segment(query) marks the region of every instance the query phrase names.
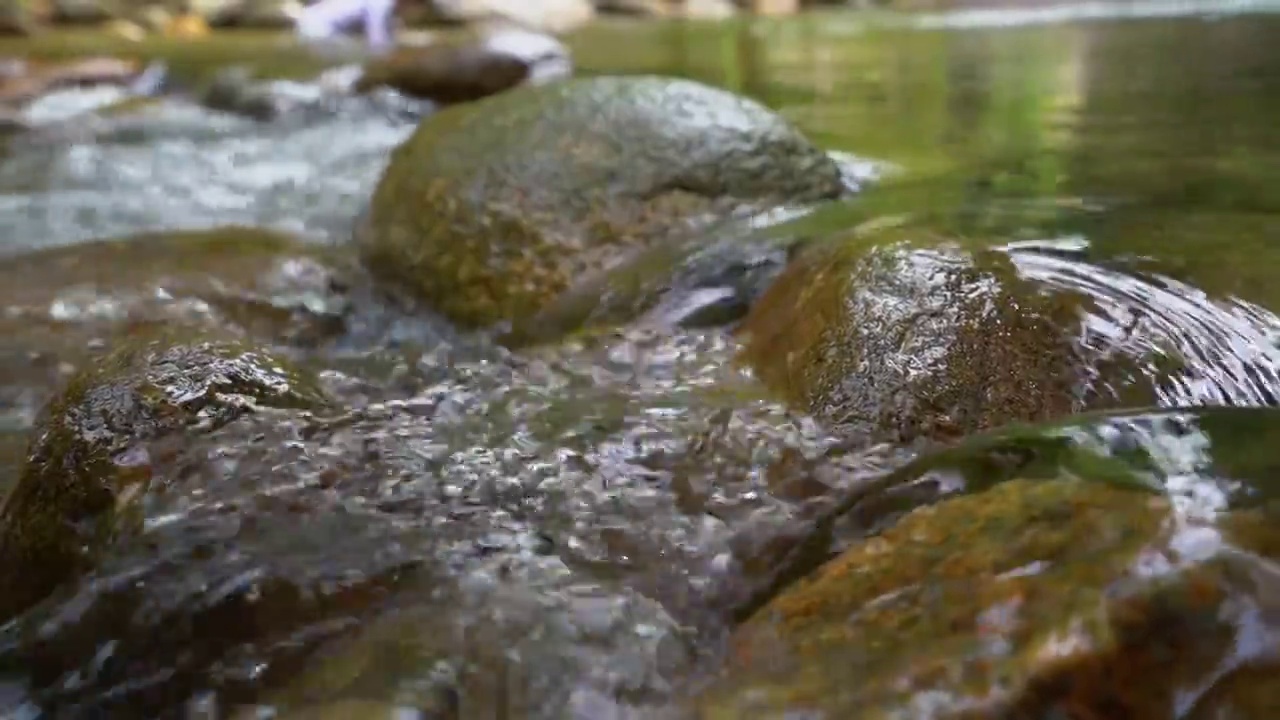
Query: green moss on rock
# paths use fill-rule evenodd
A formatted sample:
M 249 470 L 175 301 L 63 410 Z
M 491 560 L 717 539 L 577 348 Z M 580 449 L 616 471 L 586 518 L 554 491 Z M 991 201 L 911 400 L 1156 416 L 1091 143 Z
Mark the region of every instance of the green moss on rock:
M 837 196 L 842 190 L 838 167 L 788 123 L 753 101 L 690 81 L 647 76 L 590 78 L 519 89 L 443 111 L 424 122 L 414 136 L 396 151 L 355 234 L 369 268 L 424 298 L 456 322 L 475 327 L 531 315 L 582 275 L 604 269 L 624 254 L 688 227 L 688 220 L 741 207 L 812 201 Z
M 1014 480 L 986 491 L 915 510 L 881 535 L 861 542 L 805 580 L 782 593 L 735 632 L 728 669 L 698 701 L 699 716 L 708 720 L 749 717 L 769 720 L 807 711 L 821 717 L 896 718 L 1031 718 L 1164 720 L 1183 716 L 1184 705 L 1249 656 L 1239 643 L 1270 633 L 1241 608 L 1270 603 L 1266 588 L 1242 580 L 1265 565 L 1203 535 L 1214 531 L 1174 522 L 1168 500 L 1096 483 Z M 1274 543 L 1280 535 L 1271 524 L 1267 542 L 1244 544 L 1249 550 Z M 1274 671 L 1252 689 L 1274 686 Z
M 114 537 L 135 531 L 142 520 L 139 507 L 147 492 L 157 491 L 149 470 L 156 441 L 217 427 L 258 406 L 311 409 L 327 404 L 325 392 L 304 373 L 260 351 L 232 342 L 194 340 L 171 334 L 131 342 L 76 377 L 44 410 L 34 430 L 20 479 L 0 510 L 0 578 L 8 590 L 0 596 L 0 618 L 8 618 L 44 597 L 60 583 L 87 567 L 100 549 Z

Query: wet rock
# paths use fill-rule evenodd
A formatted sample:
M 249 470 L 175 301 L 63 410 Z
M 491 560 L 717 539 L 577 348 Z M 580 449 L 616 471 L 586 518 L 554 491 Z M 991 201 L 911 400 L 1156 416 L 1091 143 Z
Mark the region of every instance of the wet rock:
M 1210 521 L 1187 519 L 1165 498 L 1103 484 L 1064 479 L 1010 480 L 984 492 L 917 509 L 882 534 L 855 544 L 837 559 L 774 599 L 735 634 L 727 672 L 700 701 L 700 718 L 820 716 L 882 718 L 923 715 L 934 718 L 1123 717 L 1165 720 L 1183 716 L 1223 674 L 1236 672 L 1267 653 L 1252 638 L 1272 637 L 1275 596 L 1259 575 L 1273 560 L 1276 532 L 1242 533 L 1233 527 L 1250 521 L 1251 512 Z
M 583 25 L 593 17 L 594 9 L 590 0 L 545 0 L 535 3 L 522 0 L 429 0 L 429 17 L 436 22 L 447 23 L 472 23 L 496 21 L 506 21 L 532 30 L 557 34 L 567 33 Z
M 69 374 L 95 361 L 117 333 L 148 326 L 180 327 L 253 340 L 282 349 L 318 348 L 349 330 L 349 277 L 341 260 L 286 234 L 257 229 L 228 227 L 210 230 L 158 234 L 108 240 L 34 252 L 7 258 L 0 271 L 0 332 L 8 339 L 0 355 L 0 419 L 24 427 L 34 420 L 35 412 Z
M 569 49 L 550 36 L 507 28 L 478 34 L 457 34 L 422 47 L 402 49 L 369 65 L 356 85 L 356 90 L 363 91 L 382 86 L 389 87 L 411 96 L 446 104 L 476 100 L 525 83 L 540 84 L 570 76 L 572 69 Z
M 688 232 L 692 220 L 713 217 L 737 209 L 814 201 L 839 195 L 843 190 L 837 165 L 788 124 L 755 102 L 693 82 L 657 77 L 598 77 L 523 89 L 444 111 L 428 119 L 394 155 L 355 234 L 367 265 L 379 275 L 411 290 L 456 322 L 474 326 L 529 316 L 586 273 L 601 270 L 662 237 Z
M 0 77 L 0 104 L 14 104 L 31 100 L 54 89 L 80 85 L 124 85 L 135 79 L 143 67 L 138 62 L 107 57 L 92 57 L 62 63 L 40 64 L 23 62 L 17 67 Z
M 323 92 L 319 88 L 286 82 L 265 82 L 257 79 L 247 67 L 232 67 L 218 72 L 200 97 L 200 102 L 207 107 L 244 116 L 261 121 L 270 121 L 299 110 L 316 108 L 321 104 Z
M 307 82 L 278 79 L 272 80 L 259 78 L 248 67 L 234 66 L 219 71 L 199 94 L 199 102 L 205 107 L 262 122 L 281 121 L 304 124 L 327 120 L 342 115 L 358 115 L 381 114 L 415 119 L 432 110 L 431 102 L 401 96 L 384 89 L 373 92 L 356 92 L 354 88 L 359 78 L 360 68 L 353 66 L 334 68 Z
M 18 627 L 0 628 L 0 667 L 26 679 L 32 695 L 49 715 L 176 714 L 195 695 L 213 695 L 222 709 L 263 703 L 301 714 L 374 702 L 422 709 L 455 695 L 462 708 L 487 709 L 505 697 L 537 709 L 515 717 L 611 717 L 593 710 L 659 703 L 704 645 L 701 632 L 719 637 L 723 627 L 702 611 L 701 594 L 732 581 L 717 570 L 730 530 L 748 517 L 789 516 L 789 508 L 766 493 L 765 469 L 787 451 L 807 455 L 826 441 L 819 429 L 773 402 L 745 400 L 725 335 L 668 334 L 620 339 L 587 348 L 539 347 L 517 357 L 431 353 L 417 366 L 426 383 L 416 394 L 365 402 L 337 387 L 350 412 L 306 418 L 290 412 L 250 413 L 212 433 L 189 433 L 170 453 L 153 453 L 152 473 L 168 490 L 147 497 L 145 533 L 113 544 L 91 572 L 23 615 Z
M 19 113 L 6 110 L 0 109 L 0 141 L 6 141 L 10 136 L 25 132 L 29 127 Z
M 756 218 L 745 220 L 734 219 L 673 242 L 660 242 L 602 273 L 573 282 L 570 287 L 536 313 L 515 323 L 503 337 L 504 345 L 518 347 L 546 342 L 575 333 L 607 329 L 628 323 L 657 328 L 727 326 L 739 322 L 787 264 L 790 247 L 799 241 L 785 225 L 774 228 Z
M 490 582 L 463 588 L 462 597 L 436 598 L 429 604 L 397 611 L 375 621 L 355 635 L 317 651 L 302 674 L 270 703 L 274 708 L 303 713 L 359 702 L 363 707 L 377 703 L 414 709 L 431 717 L 453 717 L 457 712 L 485 717 L 508 715 L 533 719 L 575 716 L 571 710 L 586 687 L 603 697 L 642 699 L 664 691 L 671 677 L 688 670 L 689 654 L 677 623 L 656 603 L 634 594 L 612 592 L 581 582 L 556 588 L 517 587 L 514 583 Z M 465 616 L 447 612 L 447 599 L 477 610 Z
M 15 588 L 0 600 L 0 617 L 10 618 L 92 564 L 92 558 L 116 538 L 139 531 L 147 494 L 164 491 L 150 474 L 153 453 L 162 453 L 161 443 L 224 424 L 256 407 L 320 408 L 326 404 L 326 394 L 307 376 L 262 352 L 232 343 L 194 342 L 163 338 L 131 342 L 78 376 L 46 408 L 34 432 L 20 480 L 0 511 L 0 573 Z
M 1160 357 L 1105 341 L 1085 342 L 1083 324 L 1090 301 L 1081 294 L 1044 285 L 1020 276 L 1009 256 L 1000 249 L 968 249 L 944 240 L 931 240 L 929 231 L 910 226 L 820 241 L 800 254 L 753 307 L 742 328 L 748 342 L 744 357 L 769 386 L 852 437 L 910 443 L 922 439 L 947 440 L 1011 422 L 1035 422 L 1069 415 L 1088 408 L 1155 403 Z
M 882 718 L 924 715 L 936 718 L 1109 717 L 1115 714 L 1146 720 L 1204 716 L 1276 702 L 1271 638 L 1276 637 L 1274 578 L 1270 569 L 1280 545 L 1270 473 L 1253 444 L 1280 427 L 1275 409 L 1220 409 L 1122 413 L 991 433 L 920 459 L 845 494 L 780 563 L 797 562 L 750 611 L 732 641 L 726 669 L 698 706 L 700 717 L 790 717 L 797 714 Z

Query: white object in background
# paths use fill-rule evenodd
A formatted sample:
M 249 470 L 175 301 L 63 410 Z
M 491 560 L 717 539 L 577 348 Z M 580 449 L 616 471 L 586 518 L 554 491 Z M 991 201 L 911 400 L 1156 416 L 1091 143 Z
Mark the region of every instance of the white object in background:
M 299 12 L 296 23 L 299 35 L 310 40 L 330 39 L 362 23 L 366 39 L 372 49 L 382 51 L 391 47 L 392 27 L 394 16 L 395 0 L 321 0 Z
M 530 68 L 526 81 L 535 85 L 567 77 L 572 74 L 572 63 L 569 49 L 554 37 L 517 27 L 498 25 L 489 29 L 483 36 L 482 45 L 487 52 L 498 55 L 506 55 L 522 61 Z

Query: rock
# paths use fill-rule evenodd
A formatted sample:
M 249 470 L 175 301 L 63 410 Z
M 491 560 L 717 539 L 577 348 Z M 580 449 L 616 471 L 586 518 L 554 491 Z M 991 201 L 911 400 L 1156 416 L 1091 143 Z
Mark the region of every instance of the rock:
M 247 67 L 234 66 L 218 71 L 200 96 L 199 102 L 206 107 L 262 121 L 272 121 L 297 110 L 319 106 L 323 92 L 317 87 L 300 85 L 286 81 L 263 81 L 256 78 Z
M 483 719 L 504 689 L 514 701 L 536 703 L 536 711 L 507 714 L 532 720 L 615 717 L 616 705 L 660 703 L 690 668 L 690 652 L 702 646 L 696 624 L 703 590 L 730 582 L 717 563 L 732 526 L 747 518 L 792 516 L 761 484 L 780 481 L 768 468 L 779 458 L 815 453 L 825 441 L 812 424 L 767 401 L 745 402 L 725 337 L 642 336 L 579 351 L 535 348 L 514 363 L 496 350 L 431 352 L 420 364 L 426 385 L 367 401 L 331 375 L 325 381 L 351 408 L 341 414 L 306 417 L 287 411 L 250 413 L 211 433 L 189 433 L 168 453 L 153 452 L 152 476 L 164 479 L 166 491 L 148 497 L 146 533 L 112 545 L 92 571 L 22 616 L 20 630 L 0 627 L 0 668 L 19 667 L 50 717 L 182 717 L 187 698 L 213 695 L 224 713 L 235 703 L 275 705 L 293 717 L 311 718 L 324 709 L 383 703 L 428 709 L 437 689 L 459 688 L 460 707 Z M 658 383 L 635 383 L 640 366 L 663 366 Z M 686 412 L 644 412 L 681 403 Z
M 401 609 L 367 624 L 358 633 L 318 649 L 301 673 L 281 692 L 270 697 L 270 705 L 288 718 L 316 717 L 325 709 L 404 705 L 430 717 L 452 717 L 459 705 L 479 717 L 509 716 L 543 720 L 567 717 L 594 717 L 567 711 L 575 704 L 573 678 L 624 688 L 637 694 L 652 681 L 656 668 L 649 668 L 665 644 L 672 666 L 681 663 L 679 627 L 660 605 L 635 593 L 608 591 L 587 581 L 560 588 L 558 592 L 490 582 L 491 588 L 470 587 L 460 593 L 430 600 L 419 596 L 417 606 Z M 472 608 L 473 614 L 465 618 L 446 609 L 452 604 Z
M 757 302 L 742 326 L 746 345 L 744 357 L 766 384 L 851 437 L 907 443 L 923 439 L 947 440 L 1011 422 L 1036 422 L 1123 403 L 1154 404 L 1157 396 L 1152 378 L 1159 375 L 1157 359 L 1112 347 L 1087 347 L 1080 341 L 1087 298 L 1067 290 L 1055 291 L 1019 275 L 1009 255 L 998 249 L 969 250 L 944 240 L 930 241 L 930 229 L 910 227 L 861 232 L 819 242 L 799 255 Z
M 7 619 L 49 594 L 58 585 L 88 568 L 104 546 L 140 529 L 141 509 L 150 493 L 164 491 L 163 478 L 151 476 L 153 454 L 166 452 L 163 443 L 214 429 L 259 406 L 314 409 L 327 405 L 325 393 L 305 374 L 262 352 L 235 343 L 179 340 L 175 335 L 131 342 L 74 378 L 44 410 L 28 449 L 28 456 L 18 483 L 0 510 L 0 575 L 14 588 L 0 599 L 0 617 Z
M 663 17 L 673 14 L 678 11 L 678 3 L 673 0 L 596 0 L 595 8 L 599 13 L 604 13 L 651 17 Z
M 535 3 L 524 0 L 429 0 L 429 16 L 437 22 L 470 24 L 497 21 L 507 21 L 531 30 L 556 34 L 565 34 L 580 27 L 592 19 L 595 10 L 589 0 L 541 0 Z
M 20 113 L 0 108 L 0 141 L 7 141 L 9 137 L 24 132 L 29 129 L 29 125 L 25 120 Z
M 89 57 L 66 62 L 49 64 L 24 63 L 0 77 L 0 104 L 17 104 L 30 100 L 55 89 L 80 85 L 123 85 L 132 82 L 142 70 L 141 64 L 135 61 L 104 57 Z
M 79 244 L 10 256 L 0 270 L 0 333 L 7 339 L 0 351 L 0 426 L 9 423 L 28 429 L 40 409 L 70 374 L 99 360 L 111 338 L 133 329 L 160 326 L 268 343 L 280 352 L 309 354 L 343 341 L 349 331 L 368 325 L 351 315 L 351 277 L 340 259 L 285 234 L 250 228 L 227 227 L 210 230 L 155 234 Z
M 32 35 L 36 30 L 37 24 L 29 3 L 25 0 L 0 0 L 0 36 L 17 36 L 22 37 Z
M 479 35 L 461 34 L 420 47 L 403 49 L 371 63 L 355 86 L 358 91 L 365 92 L 378 86 L 387 86 L 411 96 L 446 104 L 476 100 L 525 83 L 540 84 L 567 77 L 572 73 L 572 64 L 569 49 L 550 36 L 508 28 Z
M 1275 708 L 1280 670 L 1269 657 L 1270 643 L 1250 639 L 1275 636 L 1277 596 L 1270 570 L 1280 549 L 1273 508 L 1243 508 L 1209 515 L 1181 510 L 1213 482 L 1174 498 L 1117 486 L 1080 465 L 1074 472 L 1002 481 L 987 489 L 914 509 L 884 531 L 854 543 L 835 560 L 778 594 L 734 633 L 725 670 L 696 703 L 699 718 L 857 717 L 872 720 L 905 717 L 946 719 L 1050 717 L 1075 718 L 1125 717 L 1140 720 L 1217 717 L 1221 707 Z M 1184 425 L 1180 431 L 1188 440 L 1197 433 Z M 947 485 L 947 472 L 933 479 Z
M 367 265 L 377 274 L 414 292 L 455 322 L 471 327 L 532 315 L 582 274 L 600 270 L 663 236 L 688 232 L 691 220 L 717 216 L 736 209 L 813 201 L 838 196 L 843 190 L 837 166 L 790 125 L 755 102 L 695 82 L 657 77 L 597 77 L 516 90 L 433 115 L 396 151 L 357 229 L 356 239 Z

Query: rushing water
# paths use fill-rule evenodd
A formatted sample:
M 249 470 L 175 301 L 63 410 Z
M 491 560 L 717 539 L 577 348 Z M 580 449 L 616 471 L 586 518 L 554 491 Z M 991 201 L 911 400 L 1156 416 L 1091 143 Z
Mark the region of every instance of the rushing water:
M 366 626 L 352 651 L 372 667 L 323 669 L 307 700 L 353 680 L 363 693 L 424 708 L 439 700 L 438 658 L 463 653 L 481 669 L 459 680 L 468 717 L 539 717 L 537 707 L 568 707 L 581 718 L 623 717 L 605 696 L 651 705 L 717 655 L 722 628 L 706 617 L 743 605 L 730 575 L 764 579 L 795 540 L 789 532 L 826 508 L 822 498 L 871 483 L 897 464 L 905 448 L 857 448 L 820 473 L 812 466 L 840 445 L 815 422 L 770 400 L 734 362 L 735 340 L 724 330 L 655 333 L 641 326 L 601 338 L 516 354 L 391 310 L 368 321 L 374 330 L 317 359 L 349 413 L 299 423 L 249 418 L 173 452 L 174 485 L 198 489 L 152 508 L 150 534 L 173 541 L 155 556 L 122 558 L 42 615 L 45 645 L 26 662 L 52 698 L 70 713 L 189 707 L 263 700 L 260 687 L 286 685 L 298 666 L 297 649 Z M 1171 344 L 1188 362 L 1183 382 L 1165 389 L 1162 405 L 1275 405 L 1280 386 L 1280 286 L 1270 276 L 1280 264 L 1280 21 L 1263 4 L 1124 8 L 1117 19 L 1095 8 L 932 15 L 911 20 L 822 15 L 753 24 L 604 25 L 573 40 L 582 72 L 657 72 L 688 76 L 763 99 L 825 147 L 888 164 L 891 179 L 806 220 L 824 231 L 909 212 L 934 216 L 954 237 L 1007 249 L 1019 271 L 1049 286 L 1072 288 L 1093 300 L 1085 333 Z M 44 99 L 26 112 L 43 127 L 0 157 L 0 252 L 7 254 L 134 233 L 240 224 L 283 229 L 323 244 L 342 244 L 392 150 L 414 127 L 414 113 L 383 103 L 329 104 L 264 124 L 167 99 L 125 121 L 91 112 L 112 98 L 78 91 Z M 71 368 L 32 354 L 15 328 L 105 314 L 125 301 L 57 287 L 66 278 L 25 271 L 6 275 L 0 393 L 0 482 L 12 482 L 33 412 Z M 1079 443 L 1113 443 L 1119 426 L 1161 458 L 1161 477 L 1194 511 L 1213 511 L 1227 495 L 1207 465 L 1238 463 L 1259 476 L 1276 463 L 1269 415 L 1207 415 L 1212 436 L 1187 432 L 1190 420 L 1143 415 L 1080 432 Z M 497 677 L 519 673 L 523 697 L 494 699 Z M 271 585 L 311 587 L 324 603 L 270 595 Z M 0 695 L 20 705 L 28 678 L 17 677 Z M 269 597 L 253 612 L 236 598 L 260 591 Z M 241 483 L 271 490 L 251 499 L 237 494 Z M 1234 439 L 1228 456 L 1210 452 L 1221 436 Z M 365 595 L 392 598 L 339 613 Z M 323 91 L 303 85 L 291 90 L 314 101 Z

